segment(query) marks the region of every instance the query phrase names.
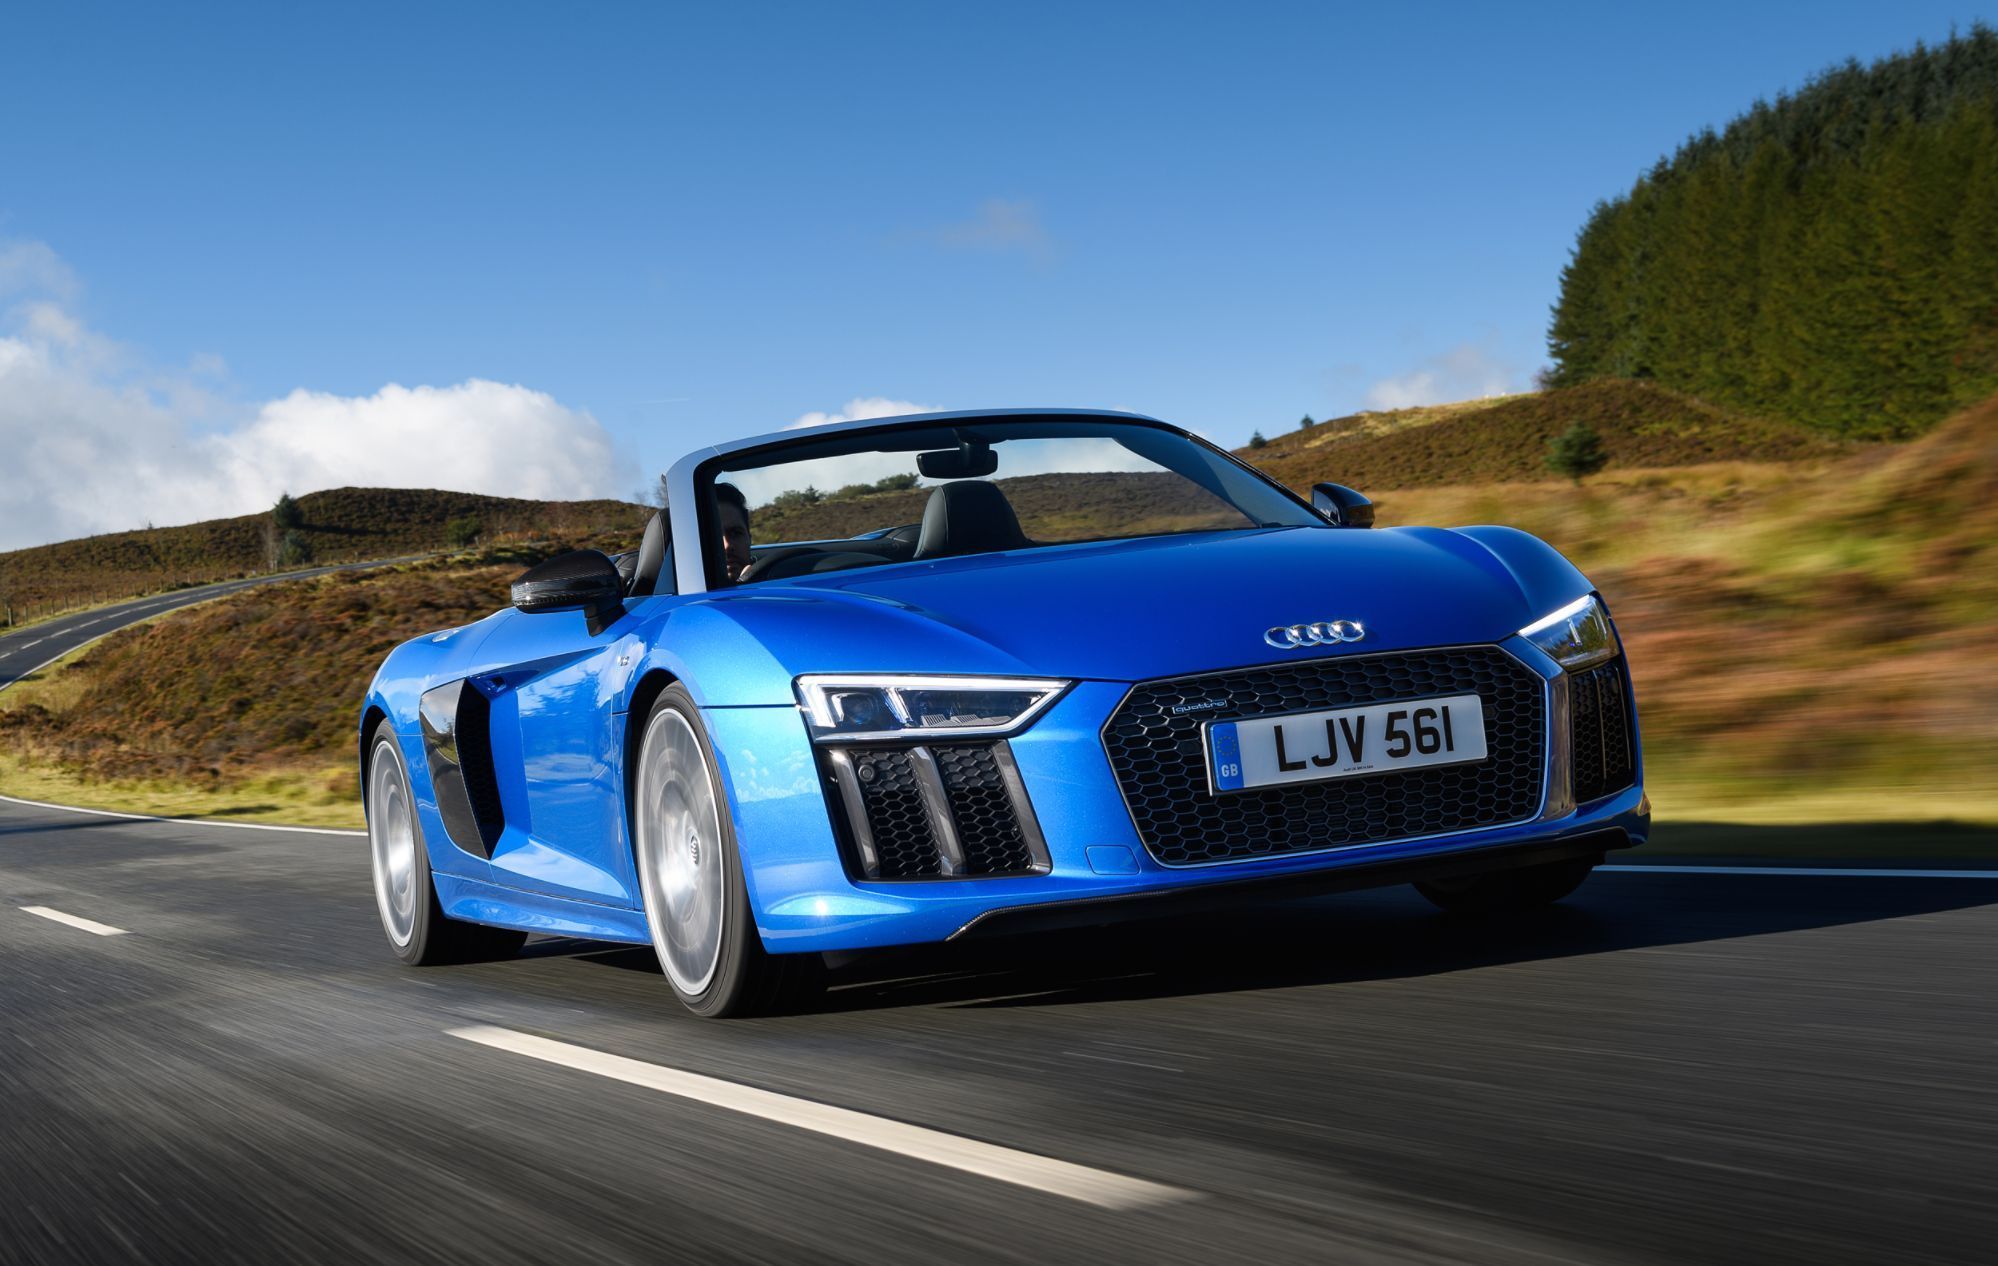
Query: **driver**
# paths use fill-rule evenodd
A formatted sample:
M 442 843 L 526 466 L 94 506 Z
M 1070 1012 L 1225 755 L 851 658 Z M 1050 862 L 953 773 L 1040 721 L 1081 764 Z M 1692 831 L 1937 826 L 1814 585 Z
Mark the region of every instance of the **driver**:
M 713 485 L 716 504 L 716 519 L 719 536 L 719 544 L 725 575 L 730 583 L 737 582 L 752 561 L 749 511 L 744 493 L 734 484 L 718 481 Z

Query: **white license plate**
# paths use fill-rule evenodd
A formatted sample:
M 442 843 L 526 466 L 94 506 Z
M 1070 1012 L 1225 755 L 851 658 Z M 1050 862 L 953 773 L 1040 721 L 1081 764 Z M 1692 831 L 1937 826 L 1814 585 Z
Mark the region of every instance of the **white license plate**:
M 1226 792 L 1431 766 L 1482 761 L 1487 755 L 1481 700 L 1473 694 L 1208 723 L 1205 729 L 1211 789 Z

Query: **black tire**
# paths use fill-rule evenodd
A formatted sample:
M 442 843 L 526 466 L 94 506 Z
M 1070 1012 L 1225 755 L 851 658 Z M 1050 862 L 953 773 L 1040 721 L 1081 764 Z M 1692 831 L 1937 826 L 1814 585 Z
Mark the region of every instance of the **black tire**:
M 368 777 L 364 794 L 371 846 L 371 859 L 379 919 L 390 948 L 406 966 L 430 966 L 508 958 L 520 950 L 527 933 L 454 920 L 444 915 L 438 902 L 422 826 L 414 810 L 407 769 L 390 724 L 384 719 L 371 738 Z M 406 887 L 385 878 L 382 838 L 406 823 L 409 834 L 408 845 L 413 851 Z M 404 890 L 407 895 L 406 915 L 409 925 L 407 938 L 399 938 L 398 900 L 389 893 Z M 401 795 L 378 796 L 376 790 L 382 779 L 392 780 Z
M 770 954 L 764 947 L 747 898 L 739 850 L 715 756 L 697 706 L 684 688 L 675 683 L 661 692 L 644 719 L 631 782 L 631 831 L 642 902 L 663 975 L 683 1005 L 700 1017 L 721 1018 L 766 1014 L 805 1006 L 823 990 L 824 964 L 819 954 Z M 666 820 L 672 813 L 676 822 L 700 822 L 699 835 L 716 834 L 709 859 L 720 887 L 718 944 L 710 952 L 693 955 L 667 931 L 674 925 L 658 875 L 670 864 L 699 868 L 699 838 L 688 852 L 694 860 L 665 858 L 663 849 L 683 847 L 682 839 L 666 840 Z M 689 732 L 704 767 L 697 773 L 668 758 L 669 750 L 687 754 Z M 700 783 L 704 781 L 713 809 L 699 802 Z
M 1578 859 L 1414 883 L 1416 890 L 1438 907 L 1453 914 L 1482 915 L 1525 910 L 1554 903 L 1573 893 L 1597 865 L 1595 859 Z

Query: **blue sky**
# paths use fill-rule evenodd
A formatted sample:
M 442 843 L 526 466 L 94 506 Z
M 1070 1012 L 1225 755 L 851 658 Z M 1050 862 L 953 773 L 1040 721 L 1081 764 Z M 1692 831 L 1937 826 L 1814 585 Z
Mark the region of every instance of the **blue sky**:
M 1902 4 L 1449 5 L 1057 4 L 955 5 L 13 5 L 0 28 L 0 265 L 12 334 L 69 338 L 54 393 L 80 411 L 83 386 L 146 395 L 148 408 L 105 428 L 181 428 L 169 448 L 255 465 L 264 451 L 230 438 L 261 425 L 291 446 L 287 483 L 348 476 L 336 447 L 307 431 L 361 416 L 330 405 L 315 422 L 271 411 L 291 394 L 373 401 L 387 384 L 445 389 L 477 379 L 531 389 L 560 417 L 541 444 L 584 415 L 602 427 L 574 480 L 624 490 L 703 439 L 767 430 L 871 396 L 947 408 L 1024 404 L 1125 406 L 1191 424 L 1226 442 L 1357 408 L 1523 387 L 1543 359 L 1545 316 L 1574 233 L 1586 212 L 1687 135 L 1850 55 L 1867 60 L 1990 15 L 1990 5 Z M 122 521 L 0 494 L 0 548 Z M 488 453 L 465 478 L 506 485 L 501 458 Z M 263 496 L 249 475 L 209 499 Z M 415 442 L 411 483 L 438 455 Z M 205 517 L 169 501 L 148 514 Z M 415 405 L 394 425 L 424 427 Z

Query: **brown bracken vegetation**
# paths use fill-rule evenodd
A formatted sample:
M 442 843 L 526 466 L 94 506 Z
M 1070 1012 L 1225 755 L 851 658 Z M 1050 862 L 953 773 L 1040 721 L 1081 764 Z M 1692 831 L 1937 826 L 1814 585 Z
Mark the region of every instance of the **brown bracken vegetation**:
M 1407 488 L 1438 485 L 1541 480 L 1547 477 L 1543 459 L 1552 440 L 1578 421 L 1599 433 L 1612 469 L 1675 467 L 1723 461 L 1791 461 L 1849 452 L 1849 446 L 1797 426 L 1742 417 L 1648 382 L 1610 380 L 1440 409 L 1416 409 L 1335 419 L 1275 439 L 1259 450 L 1240 450 L 1236 454 L 1291 486 L 1306 489 L 1314 482 L 1333 481 L 1356 487 Z
M 1795 462 L 1721 461 L 1609 471 L 1581 489 L 1535 468 L 1526 480 L 1409 487 L 1361 481 L 1380 503 L 1382 524 L 1510 522 L 1543 536 L 1575 559 L 1601 585 L 1627 638 L 1645 729 L 1652 788 L 1662 813 L 1764 814 L 1787 800 L 1863 813 L 1867 797 L 1902 819 L 1990 814 L 1998 799 L 1991 772 L 1998 744 L 1998 470 L 1998 397 L 1908 444 Z M 177 778 L 223 789 L 279 774 L 318 780 L 328 796 L 350 797 L 356 702 L 382 656 L 400 640 L 481 617 L 504 603 L 506 583 L 539 552 L 491 550 L 468 559 L 271 585 L 112 636 L 80 660 L 53 709 L 0 699 L 0 748 L 84 780 Z M 885 492 L 800 509 L 827 535 L 916 521 L 923 494 Z M 1100 530 L 1137 530 L 1157 510 L 1155 492 L 1131 482 Z M 631 545 L 635 531 L 590 539 L 607 551 Z M 1040 494 L 1060 491 L 1052 482 L 1020 497 L 1030 522 Z M 1610 444 L 1620 431 L 1598 422 Z
M 355 740 L 356 704 L 384 656 L 402 641 L 485 617 L 507 604 L 509 583 L 530 563 L 573 544 L 613 550 L 633 547 L 636 535 L 614 533 L 488 551 L 472 557 L 274 583 L 114 634 L 90 650 L 71 669 L 82 681 L 57 712 L 32 703 L 0 709 L 0 744 L 19 755 L 48 760 L 89 779 L 175 778 L 213 786 L 284 771 L 315 771 L 336 763 Z

